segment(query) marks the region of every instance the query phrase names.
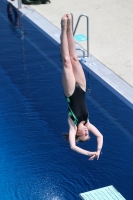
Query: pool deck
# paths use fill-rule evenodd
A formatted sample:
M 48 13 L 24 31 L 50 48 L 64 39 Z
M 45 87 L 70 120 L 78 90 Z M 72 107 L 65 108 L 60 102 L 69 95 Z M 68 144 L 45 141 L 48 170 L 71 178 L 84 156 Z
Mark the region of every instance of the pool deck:
M 94 75 L 98 80 L 104 84 L 133 109 L 133 59 L 132 55 L 133 49 L 133 22 L 133 1 L 129 0 L 125 1 L 121 0 L 108 2 L 103 0 L 99 4 L 98 0 L 92 1 L 88 0 L 81 1 L 72 0 L 70 5 L 69 1 L 64 0 L 62 1 L 52 0 L 50 4 L 32 5 L 29 6 L 22 4 L 20 11 L 47 33 L 59 44 L 60 42 L 60 20 L 63 14 L 69 12 L 73 13 L 74 19 L 74 27 L 80 14 L 85 14 L 89 16 L 89 50 L 90 56 L 86 60 L 85 64 L 88 68 L 90 73 Z M 76 34 L 86 34 L 85 26 L 86 22 L 83 20 L 79 25 Z M 86 41 L 77 44 L 77 47 L 81 46 L 86 50 Z M 18 4 L 17 0 L 13 1 L 9 0 L 10 3 L 11 1 L 17 8 Z
M 109 1 L 103 0 L 99 2 L 98 0 L 90 1 L 92 0 L 71 0 L 71 2 L 67 0 L 60 1 L 58 0 L 51 0 L 51 4 L 46 4 L 36 5 L 32 6 L 35 10 L 45 17 L 45 18 L 56 26 L 60 29 L 60 20 L 63 14 L 70 12 L 74 14 L 74 24 L 75 24 L 80 14 L 85 14 L 89 17 L 90 31 L 89 29 L 90 41 L 89 39 L 90 47 L 90 54 L 92 55 L 107 67 L 115 73 L 125 81 L 133 87 L 133 57 L 132 55 L 133 49 L 133 1 L 131 0 L 123 1 L 125 0 L 115 0 Z M 76 33 L 81 33 L 85 34 L 85 25 L 84 20 L 80 20 L 83 21 L 80 23 Z M 80 45 L 86 48 L 86 42 L 80 42 Z

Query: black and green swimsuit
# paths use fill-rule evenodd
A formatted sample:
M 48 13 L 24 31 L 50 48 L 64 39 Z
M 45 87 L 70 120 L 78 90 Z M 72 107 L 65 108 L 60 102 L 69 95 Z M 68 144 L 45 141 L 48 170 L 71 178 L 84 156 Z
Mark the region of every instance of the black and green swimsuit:
M 85 121 L 86 124 L 88 120 L 88 112 L 85 99 L 85 91 L 83 91 L 81 87 L 76 83 L 75 85 L 75 89 L 73 94 L 69 97 L 66 97 L 68 104 L 68 116 L 70 116 L 70 117 L 74 122 L 77 127 L 78 125 L 81 121 Z

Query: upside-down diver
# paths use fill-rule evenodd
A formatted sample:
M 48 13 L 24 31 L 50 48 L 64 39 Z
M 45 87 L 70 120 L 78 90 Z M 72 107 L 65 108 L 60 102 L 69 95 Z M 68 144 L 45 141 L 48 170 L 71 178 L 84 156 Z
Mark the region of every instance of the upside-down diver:
M 69 130 L 68 139 L 70 144 L 70 148 L 75 151 L 82 154 L 89 156 L 90 156 L 89 160 L 92 160 L 96 158 L 98 160 L 100 155 L 103 144 L 103 137 L 99 130 L 93 125 L 89 122 L 88 116 L 88 112 L 85 99 L 86 87 L 86 79 L 81 65 L 78 59 L 78 57 L 76 51 L 74 39 L 72 29 L 72 24 L 71 15 L 67 14 L 62 17 L 61 22 L 61 54 L 63 66 L 62 75 L 62 83 L 64 91 L 65 96 L 68 103 L 68 120 Z M 85 141 L 89 139 L 90 138 L 89 133 L 89 132 L 93 133 L 96 136 L 97 140 L 97 150 L 94 152 L 89 151 L 81 148 L 76 145 L 77 140 L 78 141 Z

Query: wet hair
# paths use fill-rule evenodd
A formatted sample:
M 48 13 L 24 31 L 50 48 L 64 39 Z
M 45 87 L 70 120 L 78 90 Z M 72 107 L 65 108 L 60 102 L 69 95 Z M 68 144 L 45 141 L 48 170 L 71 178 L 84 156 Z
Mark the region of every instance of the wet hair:
M 83 141 L 85 140 L 81 140 L 80 136 L 77 136 L 76 134 L 75 138 L 76 142 L 85 142 L 87 140 Z M 67 133 L 63 133 L 64 139 L 68 141 L 69 141 L 69 134 Z M 89 136 L 88 141 L 90 138 Z

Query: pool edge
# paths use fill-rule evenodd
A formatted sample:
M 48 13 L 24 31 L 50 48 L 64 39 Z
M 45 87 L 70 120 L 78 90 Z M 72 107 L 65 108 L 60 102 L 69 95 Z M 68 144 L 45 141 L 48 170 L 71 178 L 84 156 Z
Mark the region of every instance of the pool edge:
M 85 63 L 83 63 L 84 66 L 89 72 L 91 74 L 103 84 L 110 90 L 119 98 L 132 109 L 133 109 L 133 87 L 132 87 L 121 78 L 103 64 L 93 56 L 90 54 L 91 55 L 87 58 Z M 60 44 L 60 29 L 58 28 L 49 21 L 43 16 L 32 8 L 30 6 L 22 4 L 22 8 L 18 10 L 22 13 L 22 15 L 27 17 L 30 20 L 42 30 L 46 32 L 56 43 Z M 18 4 L 17 0 L 12 2 L 13 1 L 9 0 L 7 1 L 11 3 L 17 8 L 18 8 Z M 76 45 L 80 47 L 81 48 L 83 48 L 78 45 L 78 44 Z

